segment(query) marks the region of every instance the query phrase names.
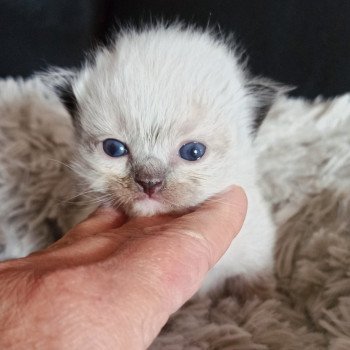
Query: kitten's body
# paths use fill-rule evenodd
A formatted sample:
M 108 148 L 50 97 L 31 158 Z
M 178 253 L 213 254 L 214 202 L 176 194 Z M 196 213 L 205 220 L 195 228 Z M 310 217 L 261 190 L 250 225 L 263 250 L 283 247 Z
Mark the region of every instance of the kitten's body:
M 243 228 L 226 253 L 206 279 L 203 289 L 211 288 L 226 277 L 241 274 L 251 278 L 257 273 L 271 268 L 274 242 L 274 229 L 265 203 L 257 186 L 256 163 L 252 140 L 258 111 L 265 108 L 266 99 L 273 89 L 250 79 L 227 44 L 206 33 L 174 26 L 169 28 L 160 26 L 143 32 L 128 31 L 121 34 L 111 48 L 101 50 L 96 54 L 95 62 L 74 75 L 63 71 L 54 74 L 51 83 L 61 95 L 74 118 L 78 139 L 74 167 L 79 177 L 81 191 L 92 191 L 97 196 L 116 206 L 121 206 L 129 215 L 151 215 L 162 212 L 183 211 L 200 203 L 233 184 L 242 186 L 246 191 L 249 203 L 248 212 Z M 207 147 L 203 157 L 196 161 L 186 161 L 179 156 L 180 147 L 190 141 L 202 142 Z M 121 157 L 111 157 L 104 153 L 103 141 L 110 138 L 122 141 L 128 148 L 128 154 Z M 160 190 L 152 196 L 146 195 L 135 179 L 140 178 L 150 180 L 162 178 Z M 257 95 L 256 88 L 266 94 L 262 96 Z

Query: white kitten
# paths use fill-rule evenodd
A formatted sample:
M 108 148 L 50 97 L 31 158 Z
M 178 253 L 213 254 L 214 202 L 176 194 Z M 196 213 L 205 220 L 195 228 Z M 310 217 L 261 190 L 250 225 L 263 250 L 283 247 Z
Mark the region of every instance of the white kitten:
M 256 161 L 252 143 L 255 130 L 263 119 L 263 115 L 278 89 L 268 81 L 250 78 L 230 44 L 207 32 L 176 26 L 165 27 L 160 25 L 143 31 L 127 30 L 119 35 L 112 46 L 98 51 L 93 62 L 88 63 L 78 72 L 57 70 L 49 74 L 49 84 L 53 87 L 72 114 L 77 133 L 77 152 L 73 167 L 79 176 L 80 188 L 115 206 L 120 206 L 130 215 L 151 215 L 164 212 L 181 211 L 196 205 L 233 184 L 241 185 L 246 191 L 249 202 L 248 213 L 243 228 L 224 256 L 208 275 L 202 290 L 210 288 L 228 276 L 242 274 L 247 277 L 254 277 L 257 273 L 272 268 L 274 229 L 265 203 L 256 184 Z

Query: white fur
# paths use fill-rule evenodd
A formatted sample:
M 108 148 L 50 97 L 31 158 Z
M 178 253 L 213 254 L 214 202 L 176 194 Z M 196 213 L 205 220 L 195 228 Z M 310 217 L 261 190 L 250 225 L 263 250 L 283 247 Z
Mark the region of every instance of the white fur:
M 250 277 L 271 268 L 274 239 L 274 229 L 265 203 L 256 184 L 256 166 L 255 153 L 252 143 L 252 126 L 255 110 L 260 101 L 248 87 L 249 79 L 233 50 L 224 42 L 205 32 L 173 26 L 168 28 L 159 26 L 139 32 L 131 30 L 120 34 L 111 48 L 98 51 L 94 63 L 86 65 L 71 82 L 78 104 L 77 129 L 79 137 L 74 166 L 79 176 L 82 191 L 93 191 L 97 198 L 121 207 L 131 215 L 152 215 L 160 212 L 183 211 L 202 202 L 233 184 L 242 186 L 247 193 L 249 204 L 248 213 L 244 226 L 224 256 L 207 277 L 202 290 L 207 290 L 229 276 L 240 274 Z M 166 187 L 162 191 L 158 203 L 151 200 L 135 201 L 135 197 L 139 192 L 132 178 L 133 165 L 138 164 L 147 167 L 153 161 L 167 170 Z M 200 141 L 208 147 L 204 158 L 194 162 L 185 161 L 178 156 L 180 146 L 189 141 Z M 103 152 L 102 141 L 108 138 L 114 138 L 125 142 L 130 151 L 130 155 L 119 158 L 111 158 Z

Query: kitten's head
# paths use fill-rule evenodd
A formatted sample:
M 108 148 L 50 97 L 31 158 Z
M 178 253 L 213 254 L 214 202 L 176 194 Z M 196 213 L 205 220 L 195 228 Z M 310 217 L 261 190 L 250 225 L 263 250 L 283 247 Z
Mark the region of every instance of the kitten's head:
M 265 81 L 251 80 L 240 64 L 234 51 L 224 42 L 207 33 L 175 26 L 170 28 L 158 27 L 140 32 L 128 31 L 120 34 L 112 47 L 100 50 L 93 61 L 77 73 L 58 71 L 51 76 L 51 82 L 73 116 L 78 138 L 74 168 L 80 177 L 82 191 L 93 193 L 102 200 L 122 208 L 131 215 L 150 215 L 161 212 L 181 211 L 198 204 L 234 183 L 247 186 L 254 180 L 254 157 L 251 145 L 254 129 L 263 120 L 259 111 L 263 111 L 275 95 L 276 89 Z

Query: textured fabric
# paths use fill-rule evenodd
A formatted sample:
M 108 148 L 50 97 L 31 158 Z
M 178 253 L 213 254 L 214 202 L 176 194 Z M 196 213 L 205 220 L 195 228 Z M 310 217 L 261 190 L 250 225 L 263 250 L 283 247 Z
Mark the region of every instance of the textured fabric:
M 26 0 L 15 1 L 11 0 L 1 0 L 0 5 L 0 40 L 1 44 L 0 57 L 0 77 L 17 76 L 28 76 L 49 66 L 54 65 L 65 67 L 79 66 L 84 58 L 84 51 L 90 50 L 96 40 L 99 24 L 106 0 Z
M 194 298 L 175 314 L 151 348 L 168 350 L 187 349 L 221 349 L 257 350 L 270 349 L 302 350 L 321 349 L 346 350 L 350 348 L 350 109 L 350 94 L 328 101 L 317 100 L 311 103 L 298 99 L 280 99 L 272 109 L 256 140 L 261 170 L 261 185 L 272 210 L 274 219 L 278 227 L 278 238 L 274 276 L 248 283 L 238 278 L 227 282 L 225 287 L 202 299 Z M 0 82 L 0 226 L 1 258 L 25 255 L 52 242 L 60 233 L 73 210 L 70 205 L 72 194 L 69 168 L 65 165 L 71 156 L 72 127 L 68 116 L 55 98 L 48 96 L 38 81 L 16 82 L 10 80 Z
M 292 95 L 313 98 L 318 95 L 335 96 L 350 90 L 350 68 L 348 64 L 350 57 L 350 26 L 348 25 L 350 13 L 350 2 L 346 0 L 319 0 L 315 1 L 289 0 L 280 1 L 272 0 L 178 0 L 174 1 L 154 0 L 32 0 L 2 0 L 0 15 L 0 76 L 28 76 L 51 65 L 71 67 L 80 65 L 84 57 L 83 51 L 87 52 L 102 41 L 108 43 L 112 33 L 121 24 L 126 27 L 132 23 L 147 22 L 158 19 L 172 20 L 177 19 L 204 27 L 212 26 L 224 33 L 234 33 L 238 43 L 246 52 L 249 58 L 249 66 L 254 75 L 267 76 L 288 85 L 297 86 Z
M 239 44 L 247 53 L 249 60 L 249 66 L 253 74 L 265 76 L 296 87 L 292 95 L 313 98 L 321 94 L 328 97 L 338 95 L 350 90 L 350 68 L 348 64 L 350 57 L 350 48 L 348 44 L 350 35 L 350 28 L 348 24 L 350 12 L 350 2 L 346 0 L 319 0 L 315 1 L 287 0 L 282 1 L 272 0 L 251 0 L 247 1 L 237 0 L 178 0 L 174 1 L 152 0 L 121 0 L 106 2 L 105 22 L 106 28 L 109 32 L 115 20 L 123 24 L 149 22 L 150 18 L 178 19 L 183 20 L 187 23 L 195 23 L 204 27 L 211 26 L 216 26 L 224 33 L 233 33 Z M 104 31 L 102 37 L 106 37 Z
M 47 94 L 45 89 L 39 81 L 31 80 L 26 82 L 9 79 L 0 81 L 0 259 L 23 256 L 53 241 L 60 234 L 58 225 L 59 218 L 63 217 L 61 209 L 67 208 L 65 201 L 69 199 L 70 179 L 65 165 L 70 158 L 72 135 L 71 120 L 57 99 Z

